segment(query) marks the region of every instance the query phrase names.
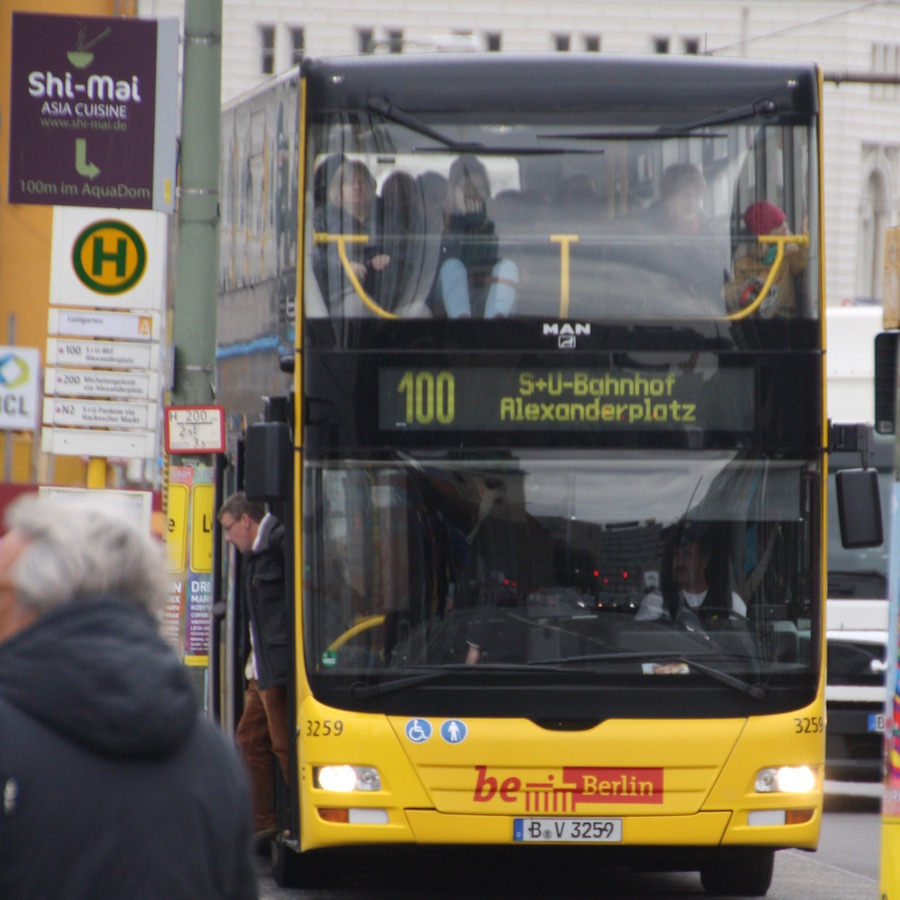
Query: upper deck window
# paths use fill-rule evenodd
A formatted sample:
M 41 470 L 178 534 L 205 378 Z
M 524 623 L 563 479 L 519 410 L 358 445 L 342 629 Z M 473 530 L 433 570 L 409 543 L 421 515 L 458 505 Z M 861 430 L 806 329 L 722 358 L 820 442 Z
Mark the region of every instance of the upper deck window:
M 307 210 L 309 248 L 305 303 L 306 315 L 344 317 L 506 317 L 577 320 L 816 317 L 818 238 L 809 223 L 817 223 L 815 125 L 784 124 L 706 110 L 684 123 L 661 111 L 643 110 L 629 121 L 619 112 L 600 122 L 595 114 L 502 117 L 461 113 L 435 120 L 385 118 L 374 112 L 323 117 L 309 129 L 308 182 L 314 185 Z

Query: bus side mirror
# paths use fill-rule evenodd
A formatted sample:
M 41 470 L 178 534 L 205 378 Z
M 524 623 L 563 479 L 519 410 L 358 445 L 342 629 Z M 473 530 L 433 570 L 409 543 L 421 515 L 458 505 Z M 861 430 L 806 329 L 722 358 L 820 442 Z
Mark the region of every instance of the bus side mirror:
M 246 430 L 244 457 L 244 489 L 248 499 L 258 501 L 290 500 L 293 468 L 290 429 L 286 422 L 261 422 L 252 424 Z
M 883 527 L 877 469 L 872 468 L 864 469 L 845 469 L 836 473 L 835 480 L 839 521 L 842 545 L 846 548 L 862 548 L 879 546 L 884 542 Z

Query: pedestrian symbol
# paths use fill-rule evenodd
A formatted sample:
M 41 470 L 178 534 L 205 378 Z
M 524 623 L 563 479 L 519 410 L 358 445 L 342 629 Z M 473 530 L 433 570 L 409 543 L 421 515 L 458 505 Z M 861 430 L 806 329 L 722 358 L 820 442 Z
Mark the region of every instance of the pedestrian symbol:
M 410 719 L 405 726 L 405 732 L 408 739 L 414 743 L 418 744 L 427 742 L 432 735 L 433 729 L 431 724 L 427 720 L 419 719 Z
M 467 727 L 463 721 L 453 719 L 443 722 L 440 728 L 441 737 L 448 743 L 453 744 L 459 744 L 467 738 Z

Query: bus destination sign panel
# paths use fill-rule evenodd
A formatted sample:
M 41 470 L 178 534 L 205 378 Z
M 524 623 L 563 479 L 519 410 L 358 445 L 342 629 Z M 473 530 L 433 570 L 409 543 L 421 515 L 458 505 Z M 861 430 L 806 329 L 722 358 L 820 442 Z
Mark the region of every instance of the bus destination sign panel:
M 625 368 L 591 368 L 471 367 L 430 368 L 389 366 L 379 368 L 379 428 L 383 431 L 417 430 L 438 431 L 476 430 L 505 431 L 525 429 L 554 431 L 573 430 L 641 431 L 691 428 L 744 433 L 754 431 L 754 370 L 743 368 L 672 370 L 651 372 Z

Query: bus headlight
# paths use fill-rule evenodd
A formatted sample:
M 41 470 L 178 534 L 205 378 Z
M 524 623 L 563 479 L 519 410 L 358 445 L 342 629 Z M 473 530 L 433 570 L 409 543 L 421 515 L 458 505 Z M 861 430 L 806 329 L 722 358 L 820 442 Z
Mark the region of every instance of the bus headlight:
M 807 765 L 802 766 L 795 766 L 771 767 L 760 770 L 757 775 L 755 783 L 755 791 L 762 793 L 810 793 L 816 786 L 816 771 Z
M 314 768 L 314 782 L 316 787 L 329 791 L 343 793 L 358 791 L 377 791 L 381 789 L 380 774 L 376 768 L 367 766 L 333 765 Z

